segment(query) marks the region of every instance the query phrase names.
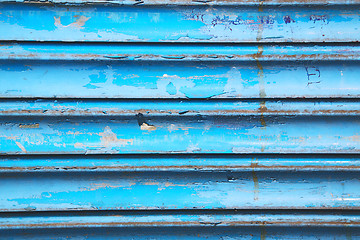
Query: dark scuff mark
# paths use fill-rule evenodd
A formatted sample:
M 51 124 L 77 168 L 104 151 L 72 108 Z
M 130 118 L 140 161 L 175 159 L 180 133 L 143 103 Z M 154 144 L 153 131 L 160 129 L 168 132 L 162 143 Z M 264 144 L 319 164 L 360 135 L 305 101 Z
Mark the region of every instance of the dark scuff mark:
M 140 126 L 145 123 L 147 124 L 144 116 L 142 113 L 138 113 L 136 116 L 138 123 L 139 127 Z
M 125 59 L 129 57 L 127 56 L 104 56 L 104 58 L 117 59 Z
M 136 5 L 135 6 L 144 4 L 144 1 L 140 0 L 135 0 L 135 3 L 132 5 Z
M 184 111 L 179 112 L 180 116 L 181 115 L 185 114 L 189 112 L 188 110 Z
M 186 57 L 184 56 L 168 56 L 164 55 L 166 56 L 161 56 L 162 58 L 169 59 L 183 59 Z
M 138 126 L 139 125 L 141 130 L 146 130 L 151 131 L 156 130 L 156 127 L 153 125 L 147 123 L 143 114 L 142 113 L 138 113 L 136 116 L 138 122 Z
M 29 211 L 35 211 L 36 209 L 37 208 L 33 206 L 29 206 L 25 208 L 24 209 L 24 210 Z

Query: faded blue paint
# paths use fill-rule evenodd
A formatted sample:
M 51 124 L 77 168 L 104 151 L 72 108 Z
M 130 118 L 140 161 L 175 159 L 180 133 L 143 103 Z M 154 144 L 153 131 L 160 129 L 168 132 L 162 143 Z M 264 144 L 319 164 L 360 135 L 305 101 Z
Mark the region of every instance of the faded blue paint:
M 354 62 L 338 63 L 300 63 L 268 62 L 262 64 L 262 75 L 259 75 L 259 69 L 256 63 L 241 63 L 231 62 L 217 63 L 205 62 L 201 63 L 187 62 L 173 63 L 165 62 L 138 62 L 134 63 L 126 62 L 81 62 L 57 61 L 53 62 L 37 61 L 2 61 L 0 69 L 0 97 L 35 97 L 46 98 L 53 97 L 64 98 L 68 97 L 73 98 L 179 98 L 259 98 L 259 87 L 263 87 L 266 97 L 271 98 L 294 97 L 298 98 L 339 97 L 358 97 L 360 93 L 360 87 L 358 80 L 360 76 L 358 63 Z
M 224 239 L 235 239 L 254 240 L 260 239 L 277 240 L 295 240 L 300 238 L 306 240 L 331 239 L 360 239 L 359 227 L 326 227 L 326 231 L 321 227 L 263 227 L 237 227 L 209 227 L 209 225 L 203 224 L 206 226 L 200 227 L 139 227 L 135 229 L 131 228 L 99 228 L 95 227 L 91 228 L 59 229 L 39 229 L 31 230 L 27 229 L 15 230 L 11 230 L 7 229 L 0 232 L 2 238 L 7 240 L 30 239 L 44 240 L 53 239 L 67 239 L 65 238 L 82 239 L 101 240 L 105 238 L 113 240 L 121 238 L 122 239 L 146 239 L 150 240 L 159 239 L 197 239 L 201 238 L 214 240 L 225 235 Z M 216 221 L 213 225 L 217 225 Z
M 253 156 L 231 155 L 216 156 L 206 155 L 189 155 L 185 157 L 176 155 L 168 156 L 155 156 L 142 155 L 138 156 L 118 155 L 96 156 L 92 155 L 86 156 L 67 156 L 55 155 L 50 157 L 46 155 L 42 156 L 9 156 L 5 157 L 0 160 L 0 171 L 5 172 L 105 172 L 109 171 L 118 172 L 138 171 L 142 172 L 151 171 L 157 172 L 164 171 L 175 171 L 179 172 L 198 171 L 206 172 L 227 171 L 290 171 L 294 170 L 303 171 L 358 171 L 360 168 L 360 158 L 352 156 L 348 157 L 335 155 L 331 156 L 316 156 L 312 155 L 308 156 L 289 155 L 283 156 L 265 156 L 258 154 Z
M 194 116 L 198 115 L 209 116 L 251 116 L 255 115 L 286 116 L 298 116 L 302 115 L 313 116 L 341 116 L 346 114 L 348 116 L 358 116 L 360 109 L 359 101 L 349 100 L 345 101 L 331 100 L 308 100 L 304 101 L 294 100 L 281 100 L 283 101 L 271 100 L 262 101 L 256 100 L 230 100 L 224 101 L 220 99 L 204 100 L 175 100 L 171 99 L 151 100 L 121 100 L 117 99 L 113 100 L 95 100 L 85 99 L 73 101 L 64 99 L 58 100 L 31 100 L 23 101 L 14 99 L 11 101 L 0 101 L 0 116 L 120 116 L 134 116 L 140 113 L 146 116 Z
M 312 117 L 263 117 L 257 116 L 217 117 L 205 116 L 185 117 L 147 117 L 146 124 L 154 125 L 155 129 L 142 128 L 139 124 L 139 118 L 135 116 L 131 117 L 123 117 L 111 118 L 107 117 L 87 118 L 60 118 L 56 119 L 50 118 L 4 118 L 0 126 L 0 137 L 1 153 L 15 154 L 56 153 L 170 153 L 287 153 L 358 153 L 360 145 L 358 140 L 360 133 L 358 126 L 360 121 L 357 117 L 334 117 L 330 118 Z M 341 124 L 344 120 L 348 124 Z M 311 120 L 311 128 L 308 127 Z
M 148 6 L 138 7 L 92 5 L 74 6 L 52 5 L 44 6 L 40 5 L 0 3 L 1 12 L 0 21 L 1 40 L 45 40 L 54 41 L 58 40 L 73 41 L 113 41 L 122 42 L 127 41 L 164 42 L 178 42 L 201 41 L 216 42 L 220 41 L 231 42 L 316 42 L 330 41 L 343 42 L 355 41 L 360 38 L 360 31 L 356 31 L 360 24 L 357 8 L 351 7 L 329 7 L 321 9 L 301 7 L 248 7 L 203 7 L 199 6 L 195 8 L 189 6 L 160 8 Z
M 359 72 L 360 48 L 356 42 L 360 39 L 359 0 L 315 0 L 213 1 L 179 0 L 109 1 L 105 4 L 94 4 L 85 0 L 70 0 L 65 4 L 53 4 L 64 0 L 52 0 L 48 3 L 18 3 L 0 0 L 0 132 L 0 239 L 9 239 L 250 239 L 360 239 L 360 165 Z
M 315 60 L 350 60 L 348 61 L 360 60 L 360 47 L 356 45 L 290 45 L 283 45 L 279 43 L 275 45 L 261 44 L 256 45 L 250 44 L 241 44 L 241 46 L 232 44 L 211 45 L 190 43 L 185 44 L 169 43 L 164 43 L 160 44 L 150 43 L 124 44 L 114 43 L 99 44 L 90 42 L 85 44 L 76 42 L 74 43 L 30 42 L 16 43 L 8 42 L 0 45 L 0 59 L 16 59 L 23 60 L 27 59 L 36 60 L 123 60 L 153 60 L 157 61 L 161 60 L 171 62 L 183 60 L 198 61 L 237 61 L 278 60 L 300 61 Z
M 7 184 L 0 187 L 0 210 L 5 211 L 21 211 L 28 208 L 39 211 L 44 210 L 74 210 L 157 209 L 232 209 L 263 208 L 285 209 L 328 208 L 347 208 L 358 209 L 360 181 L 357 173 L 351 172 L 340 173 L 331 175 L 327 172 L 279 172 L 275 173 L 269 172 L 217 172 L 184 172 L 180 173 L 172 172 L 159 172 L 105 173 L 80 173 L 72 174 L 40 173 L 24 174 L 14 173 L 2 174 L 2 178 L 7 180 Z M 17 191 L 10 191 L 16 187 Z

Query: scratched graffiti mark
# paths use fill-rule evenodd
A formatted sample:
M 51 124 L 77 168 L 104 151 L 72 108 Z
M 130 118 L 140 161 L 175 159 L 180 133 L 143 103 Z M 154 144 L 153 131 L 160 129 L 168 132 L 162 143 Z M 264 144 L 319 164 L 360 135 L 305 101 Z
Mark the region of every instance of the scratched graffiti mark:
M 318 84 L 322 82 L 319 80 L 313 80 L 314 78 L 317 79 L 315 78 L 320 78 L 320 70 L 316 67 L 305 67 L 308 81 L 307 83 L 307 87 L 312 84 Z
M 310 17 L 310 21 L 311 21 L 315 22 L 313 23 L 320 22 L 328 23 L 328 19 L 327 15 L 311 15 Z
M 191 13 L 186 15 L 186 19 L 189 20 L 200 21 L 204 22 L 204 18 L 205 14 L 198 13 L 193 11 Z
M 296 21 L 294 20 L 288 15 L 287 15 L 283 17 L 283 19 L 285 23 L 286 24 L 293 23 Z
M 211 25 L 214 27 L 218 25 L 222 25 L 225 26 L 225 29 L 229 29 L 230 31 L 234 30 L 232 28 L 233 26 L 242 25 L 252 25 L 254 24 L 259 25 L 257 24 L 264 25 L 273 25 L 275 22 L 274 16 L 268 15 L 270 16 L 258 16 L 257 21 L 248 19 L 244 19 L 240 16 L 235 17 L 237 18 L 232 19 L 228 16 L 224 15 L 225 16 L 217 16 L 211 20 Z

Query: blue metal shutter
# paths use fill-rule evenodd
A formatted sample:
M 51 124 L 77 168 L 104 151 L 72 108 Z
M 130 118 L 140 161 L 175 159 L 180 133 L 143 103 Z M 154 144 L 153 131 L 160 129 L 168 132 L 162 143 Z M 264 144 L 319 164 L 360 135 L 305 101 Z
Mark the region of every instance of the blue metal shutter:
M 360 239 L 360 161 L 359 157 L 360 141 L 360 66 L 360 27 L 359 0 L 263 0 L 216 0 L 212 1 L 188 0 L 83 1 L 78 0 L 24 1 L 0 0 L 0 239 L 190 239 L 194 238 L 217 239 Z

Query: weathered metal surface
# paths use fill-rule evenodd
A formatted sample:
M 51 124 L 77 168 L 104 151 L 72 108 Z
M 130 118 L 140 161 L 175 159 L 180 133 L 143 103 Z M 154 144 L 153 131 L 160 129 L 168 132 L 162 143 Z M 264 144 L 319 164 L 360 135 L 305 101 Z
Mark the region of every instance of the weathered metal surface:
M 360 167 L 360 159 L 354 155 L 332 155 L 328 156 L 300 155 L 253 155 L 224 154 L 220 155 L 189 155 L 138 155 L 116 155 L 92 155 L 88 156 L 78 155 L 28 156 L 23 156 L 15 155 L 3 157 L 0 161 L 0 172 L 7 172 L 95 172 L 125 172 L 134 171 L 143 172 L 152 171 L 156 172 L 167 171 L 185 172 L 194 171 L 210 172 L 215 171 L 319 171 L 358 171 Z
M 180 0 L 98 1 L 86 0 L 14 1 L 0 0 L 0 239 L 262 239 L 360 239 L 360 154 L 360 93 L 359 0 L 268 0 L 260 1 Z
M 0 231 L 2 239 L 10 240 L 19 239 L 23 240 L 34 239 L 40 240 L 57 239 L 87 239 L 96 240 L 109 239 L 113 240 L 124 239 L 146 239 L 150 240 L 157 239 L 210 239 L 214 240 L 219 238 L 230 239 L 242 239 L 251 240 L 255 239 L 288 240 L 304 239 L 307 240 L 330 239 L 359 239 L 360 232 L 358 227 L 350 227 L 346 226 L 338 227 L 279 227 L 263 225 L 264 226 L 228 227 L 222 227 L 215 224 L 205 227 L 136 227 L 135 229 L 130 227 L 118 228 L 113 227 L 107 228 L 99 228 L 95 227 L 91 228 L 86 227 L 80 228 L 68 228 L 20 229 L 10 230 L 8 229 Z
M 264 7 L 260 1 L 259 6 L 237 7 L 211 6 L 213 7 L 200 6 L 194 7 L 190 6 L 158 7 L 152 6 L 134 7 L 128 6 L 82 5 L 81 7 L 69 5 L 46 5 L 6 3 L 0 3 L 0 40 L 34 41 L 71 41 L 154 42 L 271 42 L 357 42 L 360 37 L 358 8 L 346 5 L 320 8 L 314 7 L 310 8 L 303 6 L 281 7 Z
M 12 3 L 17 2 L 23 3 L 40 4 L 47 5 L 51 4 L 60 3 L 68 5 L 90 4 L 125 5 L 132 5 L 136 6 L 140 5 L 191 5 L 216 5 L 214 6 L 222 5 L 249 6 L 256 5 L 254 6 L 275 5 L 299 5 L 297 6 L 306 5 L 345 5 L 356 5 L 360 4 L 360 0 L 261 0 L 263 1 L 255 0 L 190 0 L 45 0 L 0 0 L 0 2 L 8 2 Z
M 360 132 L 360 121 L 358 117 L 329 117 L 271 116 L 204 116 L 146 117 L 141 114 L 130 117 L 98 117 L 80 118 L 76 117 L 46 118 L 19 118 L 3 117 L 0 126 L 1 154 L 65 154 L 82 153 L 86 154 L 95 153 L 358 153 L 360 148 L 359 136 Z
M 297 98 L 354 98 L 360 96 L 360 86 L 358 82 L 360 75 L 358 62 L 290 62 L 286 61 L 264 62 L 249 62 L 241 63 L 229 61 L 223 62 L 204 62 L 198 63 L 190 61 L 173 62 L 165 61 L 159 62 L 147 61 L 143 62 L 93 61 L 88 62 L 80 61 L 31 61 L 1 61 L 0 70 L 0 97 L 5 98 L 144 98 Z
M 178 211 L 158 213 L 153 213 L 146 211 L 141 211 L 137 213 L 130 213 L 116 214 L 112 211 L 105 214 L 98 214 L 88 213 L 78 214 L 80 212 L 60 214 L 54 214 L 50 217 L 46 214 L 27 214 L 20 220 L 16 217 L 20 215 L 15 213 L 9 214 L 3 214 L 4 217 L 0 220 L 0 229 L 21 229 L 28 228 L 32 229 L 43 228 L 63 228 L 70 227 L 74 228 L 89 227 L 129 227 L 133 226 L 138 227 L 180 227 L 216 227 L 224 229 L 223 227 L 238 227 L 251 226 L 267 228 L 269 226 L 277 227 L 292 226 L 299 226 L 314 227 L 318 226 L 337 227 L 343 226 L 350 227 L 356 227 L 360 225 L 360 217 L 356 214 L 347 212 L 343 213 L 336 212 L 331 214 L 317 211 L 311 214 L 307 213 L 298 214 L 294 215 L 294 211 L 243 211 L 243 213 L 239 213 L 232 211 L 225 212 L 221 211 L 211 214 L 207 211 L 200 213 L 197 210 L 192 213 L 182 213 Z
M 360 183 L 358 172 L 253 172 L 214 171 L 210 172 L 184 172 L 126 172 L 44 173 L 2 173 L 0 180 L 7 183 L 0 186 L 0 211 L 54 211 L 64 210 L 68 211 L 81 210 L 131 210 L 152 209 L 156 210 L 173 209 L 294 209 L 360 209 L 359 204 L 360 195 L 359 191 Z
M 75 100 L 52 100 L 48 99 L 28 100 L 9 99 L 5 101 L 0 101 L 0 116 L 39 116 L 85 116 L 112 116 L 116 117 L 123 116 L 137 116 L 141 113 L 144 117 L 149 116 L 169 117 L 172 116 L 191 116 L 195 117 L 200 115 L 205 116 L 254 116 L 258 115 L 263 116 L 356 116 L 360 115 L 360 102 L 352 99 L 348 99 L 340 101 L 334 100 L 290 100 L 286 99 L 278 100 L 229 100 L 225 101 L 216 99 L 206 100 L 197 99 L 191 100 L 182 99 L 182 100 L 157 99 L 147 100 L 121 100 L 117 99 L 107 100 L 93 100 L 89 99 Z
M 246 62 L 269 61 L 313 61 L 322 60 L 335 61 L 339 60 L 356 61 L 360 61 L 360 47 L 354 44 L 346 45 L 322 44 L 298 44 L 294 45 L 272 44 L 207 44 L 189 43 L 185 44 L 169 43 L 139 43 L 135 44 L 113 43 L 54 43 L 48 42 L 44 43 L 30 42 L 15 43 L 9 42 L 5 42 L 0 45 L 0 59 L 3 60 L 69 60 L 74 61 L 78 60 L 82 61 L 91 60 L 107 60 L 108 64 L 115 64 L 109 60 L 122 61 L 165 61 L 170 63 L 177 62 L 193 61 L 197 64 L 204 61 L 218 62 L 231 61 L 235 62 L 240 61 L 246 64 Z

